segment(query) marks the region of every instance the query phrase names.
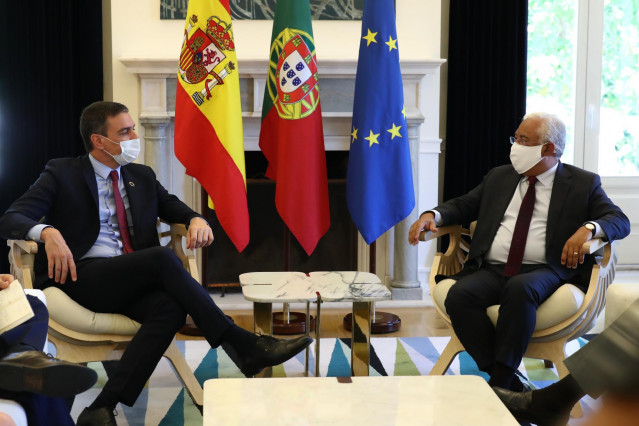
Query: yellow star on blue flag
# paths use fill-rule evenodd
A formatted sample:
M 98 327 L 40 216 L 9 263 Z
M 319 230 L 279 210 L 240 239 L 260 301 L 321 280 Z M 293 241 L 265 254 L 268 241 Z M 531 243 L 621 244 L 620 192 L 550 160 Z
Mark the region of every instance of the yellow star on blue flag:
M 373 242 L 389 229 L 408 216 L 415 206 L 415 200 L 408 137 L 404 137 L 407 128 L 406 121 L 393 0 L 375 0 L 364 3 L 352 122 L 353 131 L 347 175 L 347 198 L 348 208 L 353 221 L 368 244 Z M 357 138 L 356 129 L 361 129 L 361 136 Z M 389 41 L 377 44 L 375 36 L 381 41 Z M 369 133 L 368 137 L 360 137 Z

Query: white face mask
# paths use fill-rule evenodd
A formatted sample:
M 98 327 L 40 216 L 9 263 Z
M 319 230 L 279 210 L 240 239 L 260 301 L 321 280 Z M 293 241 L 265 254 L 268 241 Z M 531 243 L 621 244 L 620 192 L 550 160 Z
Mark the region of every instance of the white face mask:
M 512 164 L 518 174 L 523 174 L 539 163 L 543 159 L 542 152 L 542 147 L 545 145 L 525 146 L 518 143 L 513 143 L 511 147 L 510 158 Z
M 139 154 L 140 150 L 140 139 L 127 140 L 119 142 L 119 143 L 111 140 L 103 136 L 104 138 L 113 143 L 120 145 L 122 153 L 113 155 L 104 150 L 107 154 L 111 155 L 118 164 L 122 166 L 126 165 L 136 160 Z

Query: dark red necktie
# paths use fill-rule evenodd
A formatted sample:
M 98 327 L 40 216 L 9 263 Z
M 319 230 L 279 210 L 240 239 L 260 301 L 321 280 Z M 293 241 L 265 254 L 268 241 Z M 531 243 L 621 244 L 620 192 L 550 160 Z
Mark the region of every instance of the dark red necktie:
M 504 276 L 513 276 L 519 273 L 521 267 L 527 239 L 530 224 L 534 208 L 536 198 L 535 191 L 535 184 L 538 179 L 534 176 L 528 176 L 529 186 L 522 202 L 516 222 L 508 257 L 504 272 Z
M 119 190 L 118 183 L 119 178 L 117 171 L 114 170 L 110 172 L 112 180 L 118 223 L 123 246 L 124 254 L 134 252 L 132 245 L 128 225 L 125 207 Z

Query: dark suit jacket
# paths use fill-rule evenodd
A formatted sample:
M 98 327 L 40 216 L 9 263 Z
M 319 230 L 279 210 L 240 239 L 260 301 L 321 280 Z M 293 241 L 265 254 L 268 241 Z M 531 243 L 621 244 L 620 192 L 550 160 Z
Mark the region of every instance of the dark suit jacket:
M 570 165 L 559 163 L 554 180 L 549 207 L 546 234 L 546 260 L 548 265 L 564 280 L 583 286 L 591 268 L 592 259 L 572 270 L 561 265 L 561 253 L 566 242 L 586 221 L 596 221 L 601 227 L 610 241 L 623 238 L 629 234 L 630 226 L 628 218 L 607 196 L 603 189 L 598 175 Z M 466 224 L 476 220 L 477 224 L 473 237 L 468 259 L 463 272 L 471 272 L 479 268 L 495 237 L 501 222 L 521 177 L 510 164 L 489 170 L 482 183 L 465 195 L 450 200 L 435 208 L 442 215 L 443 225 Z
M 0 237 L 8 239 L 25 239 L 28 231 L 39 223 L 50 224 L 60 231 L 71 251 L 76 262 L 92 247 L 98 237 L 99 227 L 97 184 L 94 170 L 87 155 L 75 158 L 51 159 L 38 179 L 23 196 L 14 202 L 0 219 Z M 129 164 L 121 168 L 121 175 L 126 188 L 131 213 L 133 233 L 132 238 L 134 249 L 138 250 L 159 245 L 156 227 L 158 217 L 172 223 L 188 224 L 193 217 L 200 216 L 169 192 L 158 182 L 152 169 L 148 166 L 137 164 Z M 39 250 L 36 259 L 35 269 L 37 286 L 46 281 L 47 261 L 45 250 Z

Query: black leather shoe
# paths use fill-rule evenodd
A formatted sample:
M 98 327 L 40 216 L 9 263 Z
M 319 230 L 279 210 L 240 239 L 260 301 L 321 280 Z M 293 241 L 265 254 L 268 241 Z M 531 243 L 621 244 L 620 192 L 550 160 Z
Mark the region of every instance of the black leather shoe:
M 117 425 L 113 411 L 105 407 L 98 408 L 90 410 L 88 407 L 83 410 L 78 418 L 77 422 L 77 426 L 115 426 Z
M 553 426 L 566 425 L 569 419 L 570 409 L 565 412 L 560 412 L 553 410 L 532 410 L 532 391 L 526 392 L 516 392 L 498 387 L 493 387 L 494 391 L 502 402 L 519 422 L 527 422 L 535 424 L 539 426 Z
M 263 368 L 280 364 L 293 357 L 311 344 L 313 340 L 311 337 L 307 336 L 287 340 L 283 339 L 278 339 L 265 335 L 259 335 L 254 348 L 251 352 L 238 356 L 238 365 L 243 374 L 247 377 L 251 377 L 259 373 Z
M 39 351 L 24 351 L 10 354 L 0 361 L 0 388 L 11 391 L 20 392 L 28 392 L 55 397 L 69 397 L 85 391 L 93 386 L 97 379 L 97 373 L 88 367 L 56 359 Z
M 516 392 L 527 392 L 531 391 L 535 389 L 531 382 L 524 376 L 520 372 L 516 371 L 516 373 L 510 387 L 510 390 Z

